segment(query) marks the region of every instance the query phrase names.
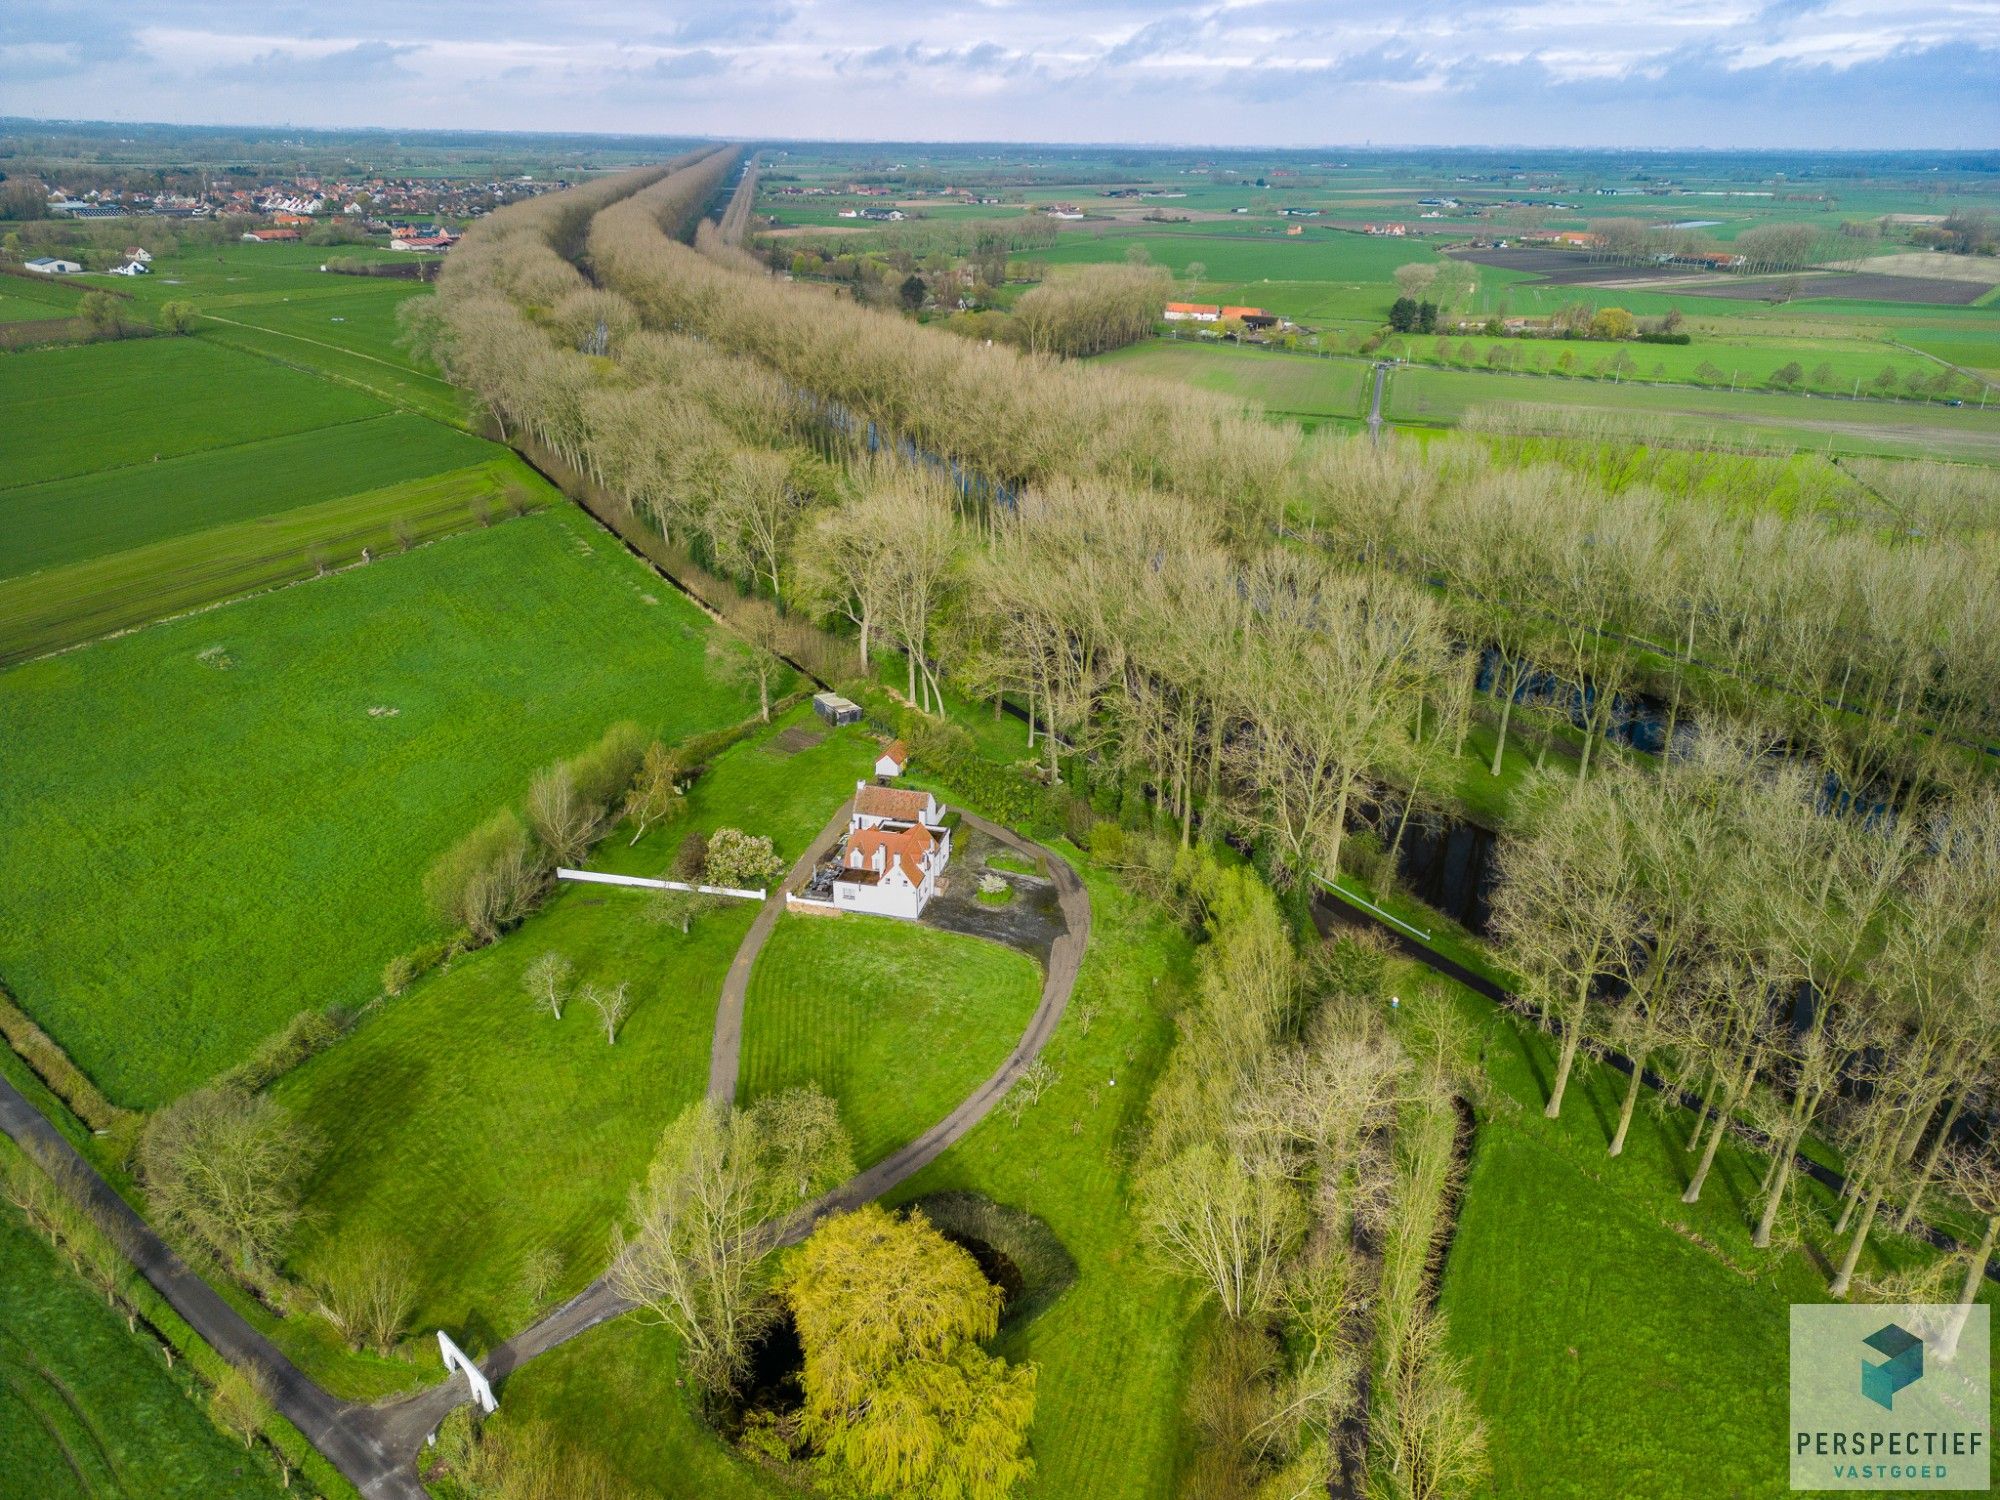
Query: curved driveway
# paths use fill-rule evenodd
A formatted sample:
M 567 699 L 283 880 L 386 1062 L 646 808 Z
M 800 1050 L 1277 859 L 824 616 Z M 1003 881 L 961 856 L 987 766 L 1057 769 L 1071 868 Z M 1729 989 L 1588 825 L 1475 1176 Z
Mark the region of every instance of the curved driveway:
M 46 1167 L 77 1173 L 98 1219 L 133 1264 L 197 1333 L 234 1365 L 260 1371 L 270 1387 L 274 1406 L 370 1500 L 426 1500 L 414 1470 L 423 1442 L 447 1413 L 470 1397 L 464 1381 L 452 1379 L 412 1396 L 369 1407 L 341 1402 L 310 1379 L 182 1261 L 11 1082 L 0 1076 L 0 1128 Z M 960 813 L 967 824 L 1030 859 L 1042 859 L 1057 887 L 1064 930 L 1051 946 L 1040 1002 L 1020 1040 L 1005 1061 L 948 1115 L 911 1142 L 766 1232 L 771 1249 L 799 1242 L 822 1219 L 879 1197 L 917 1173 L 970 1132 L 1009 1091 L 1054 1035 L 1070 998 L 1088 942 L 1091 914 L 1087 892 L 1072 867 L 1052 852 L 971 813 Z M 478 1363 L 496 1383 L 528 1361 L 634 1306 L 614 1290 L 607 1274 L 543 1319 L 496 1347 Z M 782 891 L 767 901 L 741 946 L 723 985 L 712 1052 L 709 1097 L 733 1101 L 744 1003 L 750 970 L 784 907 Z M 845 806 L 793 869 L 793 878 L 803 878 L 848 821 Z

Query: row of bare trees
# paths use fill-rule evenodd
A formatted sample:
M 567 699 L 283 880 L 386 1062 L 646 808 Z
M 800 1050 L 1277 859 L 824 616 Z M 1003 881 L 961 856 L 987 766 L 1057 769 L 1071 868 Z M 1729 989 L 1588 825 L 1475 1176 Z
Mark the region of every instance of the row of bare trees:
M 1548 462 L 1504 468 L 1471 442 L 1420 450 L 1345 443 L 1318 448 L 1305 481 L 1307 527 L 1335 553 L 1440 583 L 1459 637 L 1493 643 L 1501 657 L 1503 717 L 1522 675 L 1540 666 L 1585 695 L 1586 757 L 1609 719 L 1619 691 L 1644 686 L 1668 701 L 1670 734 L 1692 714 L 1769 716 L 1856 795 L 1964 779 L 1982 757 L 1967 748 L 2000 740 L 2000 576 L 1993 533 L 1953 521 L 1968 505 L 1934 506 L 1919 497 L 1926 474 L 1876 474 L 1883 498 L 1848 523 L 1830 526 L 1824 516 L 1673 502 L 1647 484 L 1611 492 L 1577 469 Z M 1937 535 L 1893 545 L 1883 541 L 1890 514 L 1937 514 Z M 1948 493 L 1991 493 L 1990 483 L 1963 478 Z
M 1725 1137 L 1744 1120 L 1760 1131 L 1768 1166 L 1755 1198 L 1753 1244 L 1797 1238 L 1796 1163 L 1810 1136 L 1829 1136 L 1845 1149 L 1847 1193 L 1833 1233 L 1847 1233 L 1830 1290 L 1846 1295 L 1883 1207 L 1893 1204 L 1897 1231 L 1909 1231 L 1943 1180 L 1977 1203 L 1992 1198 L 1990 1156 L 1953 1148 L 1961 1114 L 2000 1086 L 2000 797 L 1987 790 L 1898 819 L 1830 810 L 1825 776 L 1812 764 L 1747 735 L 1712 732 L 1667 776 L 1624 770 L 1543 787 L 1538 808 L 1503 845 L 1493 923 L 1524 1000 L 1560 1040 L 1545 1113 L 1558 1116 L 1580 1050 L 1616 1049 L 1633 1064 L 1607 1151 L 1623 1151 L 1647 1069 L 1703 1103 L 1691 1138 L 1685 1203 L 1698 1201 Z
M 1793 1147 L 1818 1130 L 1854 1141 L 1854 1260 L 1884 1201 L 1919 1212 L 1894 1171 L 1942 1172 L 1953 1112 L 1978 1097 L 1977 1058 L 1910 996 L 1924 980 L 1916 890 L 1942 886 L 1983 817 L 1977 753 L 2000 699 L 2000 591 L 1974 484 L 1956 482 L 1948 504 L 1888 471 L 1863 477 L 1879 509 L 1836 516 L 1736 511 L 1640 483 L 1605 484 L 1577 463 L 1502 460 L 1472 441 L 1415 449 L 1282 439 L 1205 406 L 1194 437 L 1140 464 L 1124 444 L 1175 409 L 1083 370 L 972 348 L 808 290 L 745 277 L 676 244 L 658 230 L 659 214 L 706 196 L 670 177 L 595 216 L 587 235 L 603 319 L 621 330 L 602 358 L 567 347 L 559 308 L 479 286 L 447 289 L 440 321 L 454 366 L 504 419 L 532 426 L 628 503 L 778 601 L 855 625 L 862 662 L 883 643 L 905 652 L 911 702 L 936 708 L 946 687 L 1030 704 L 1051 780 L 1085 763 L 1140 779 L 1179 822 L 1183 841 L 1233 825 L 1257 837 L 1282 881 L 1337 872 L 1357 826 L 1392 847 L 1415 812 L 1449 805 L 1479 707 L 1474 642 L 1498 645 L 1495 772 L 1503 770 L 1513 707 L 1532 668 L 1569 683 L 1585 732 L 1575 794 L 1525 827 L 1500 902 L 1508 932 L 1542 887 L 1571 893 L 1539 968 L 1518 945 L 1534 1004 L 1561 1027 L 1567 1059 L 1610 1038 L 1706 1097 L 1693 1189 L 1738 1116 L 1774 1126 L 1758 1236 L 1768 1241 L 1785 1215 Z M 1662 691 L 1674 753 L 1649 775 L 1597 769 L 1616 692 L 1631 684 Z M 865 457 L 865 423 L 979 474 L 1017 482 L 1009 505 L 982 504 L 941 462 Z M 1891 536 L 1883 515 L 1937 515 L 1932 535 Z M 1940 949 L 1968 964 L 1983 950 L 1963 922 Z M 1723 727 L 1754 709 L 1776 719 L 1757 741 Z M 1639 923 L 1640 870 L 1668 903 Z M 1771 868 L 1795 870 L 1789 907 L 1772 891 Z M 1802 1025 L 1785 1003 L 1804 988 L 1817 998 Z M 988 354 L 984 396 L 965 398 Z
M 1224 1319 L 1209 1339 L 1189 1403 L 1202 1436 L 1189 1491 L 1215 1497 L 1324 1493 L 1334 1481 L 1372 1469 L 1387 1494 L 1436 1500 L 1469 1493 L 1485 1475 L 1485 1433 L 1466 1399 L 1464 1368 L 1449 1351 L 1447 1321 L 1434 1305 L 1434 1269 L 1458 1169 L 1454 1069 L 1460 1046 L 1448 1025 L 1391 1035 L 1375 1000 L 1384 972 L 1379 954 L 1347 942 L 1309 963 L 1297 954 L 1278 903 L 1257 877 L 1169 843 L 1135 838 L 1123 843 L 1128 875 L 1206 933 L 1195 997 L 1179 1014 L 1176 1043 L 1150 1101 L 1134 1196 L 1154 1252 L 1216 1302 Z

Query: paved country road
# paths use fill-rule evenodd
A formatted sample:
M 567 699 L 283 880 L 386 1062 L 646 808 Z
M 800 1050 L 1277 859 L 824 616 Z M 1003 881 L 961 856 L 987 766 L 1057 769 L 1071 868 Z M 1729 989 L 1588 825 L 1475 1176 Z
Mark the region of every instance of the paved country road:
M 370 1500 L 426 1500 L 414 1469 L 425 1439 L 452 1409 L 471 1398 L 467 1383 L 455 1377 L 414 1395 L 367 1407 L 339 1401 L 311 1380 L 180 1260 L 12 1084 L 0 1077 L 0 1128 L 46 1166 L 77 1172 L 99 1218 L 131 1261 L 195 1330 L 235 1366 L 260 1370 L 269 1384 L 274 1406 Z M 1088 943 L 1091 915 L 1087 892 L 1072 867 L 1052 852 L 971 813 L 961 812 L 965 823 L 1046 867 L 1056 885 L 1064 929 L 1050 950 L 1040 1002 L 1019 1042 L 1004 1062 L 948 1115 L 905 1146 L 766 1232 L 771 1249 L 799 1242 L 824 1217 L 861 1206 L 907 1180 L 971 1131 L 1007 1093 L 1052 1038 L 1070 999 Z M 496 1384 L 523 1364 L 634 1306 L 616 1293 L 607 1274 L 543 1319 L 495 1347 L 478 1364 Z M 750 971 L 785 905 L 781 890 L 761 910 L 725 978 L 712 1049 L 709 1098 L 734 1099 L 743 1009 Z M 794 880 L 808 873 L 849 821 L 845 804 L 792 871 Z
M 0 1128 L 45 1168 L 76 1173 L 95 1218 L 141 1274 L 209 1345 L 238 1368 L 255 1369 L 264 1377 L 274 1406 L 370 1500 L 424 1500 L 425 1493 L 415 1480 L 409 1454 L 387 1450 L 359 1418 L 361 1410 L 337 1400 L 306 1376 L 180 1259 L 9 1081 L 0 1077 Z

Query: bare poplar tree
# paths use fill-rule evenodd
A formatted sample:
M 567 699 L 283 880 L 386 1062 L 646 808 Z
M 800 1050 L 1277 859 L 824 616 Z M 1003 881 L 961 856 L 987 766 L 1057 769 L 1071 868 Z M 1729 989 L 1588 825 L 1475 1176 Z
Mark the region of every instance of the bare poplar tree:
M 606 1032 L 608 1044 L 615 1045 L 618 1031 L 630 1008 L 628 982 L 621 981 L 615 985 L 585 984 L 580 991 L 582 998 L 596 1010 Z
M 563 954 L 548 950 L 528 965 L 522 975 L 522 985 L 538 1008 L 547 1009 L 555 1019 L 560 1020 L 574 970 L 573 964 Z
M 1544 791 L 1545 806 L 1533 817 L 1529 833 L 1504 842 L 1492 916 L 1507 961 L 1524 979 L 1523 997 L 1558 1040 L 1558 1061 L 1544 1113 L 1549 1119 L 1559 1116 L 1566 1086 L 1582 1041 L 1594 1029 L 1593 998 L 1604 980 L 1618 972 L 1639 936 L 1639 915 L 1635 899 L 1638 870 L 1625 818 L 1605 778 Z

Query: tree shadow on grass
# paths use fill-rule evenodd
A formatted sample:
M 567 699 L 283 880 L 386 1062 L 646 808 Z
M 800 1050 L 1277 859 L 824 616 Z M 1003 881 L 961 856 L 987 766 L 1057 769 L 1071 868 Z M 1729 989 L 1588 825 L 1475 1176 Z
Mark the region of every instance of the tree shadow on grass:
M 1526 1025 L 1516 1024 L 1507 1028 L 1522 1062 L 1535 1086 L 1535 1101 L 1545 1107 L 1550 1096 L 1551 1083 L 1543 1052 L 1540 1033 L 1531 1033 Z
M 1580 1066 L 1587 1068 L 1581 1081 L 1586 1102 L 1598 1125 L 1599 1143 L 1607 1147 L 1614 1127 L 1618 1104 L 1618 1086 L 1622 1086 L 1624 1076 L 1605 1065 L 1590 1065 L 1590 1059 L 1579 1059 Z

